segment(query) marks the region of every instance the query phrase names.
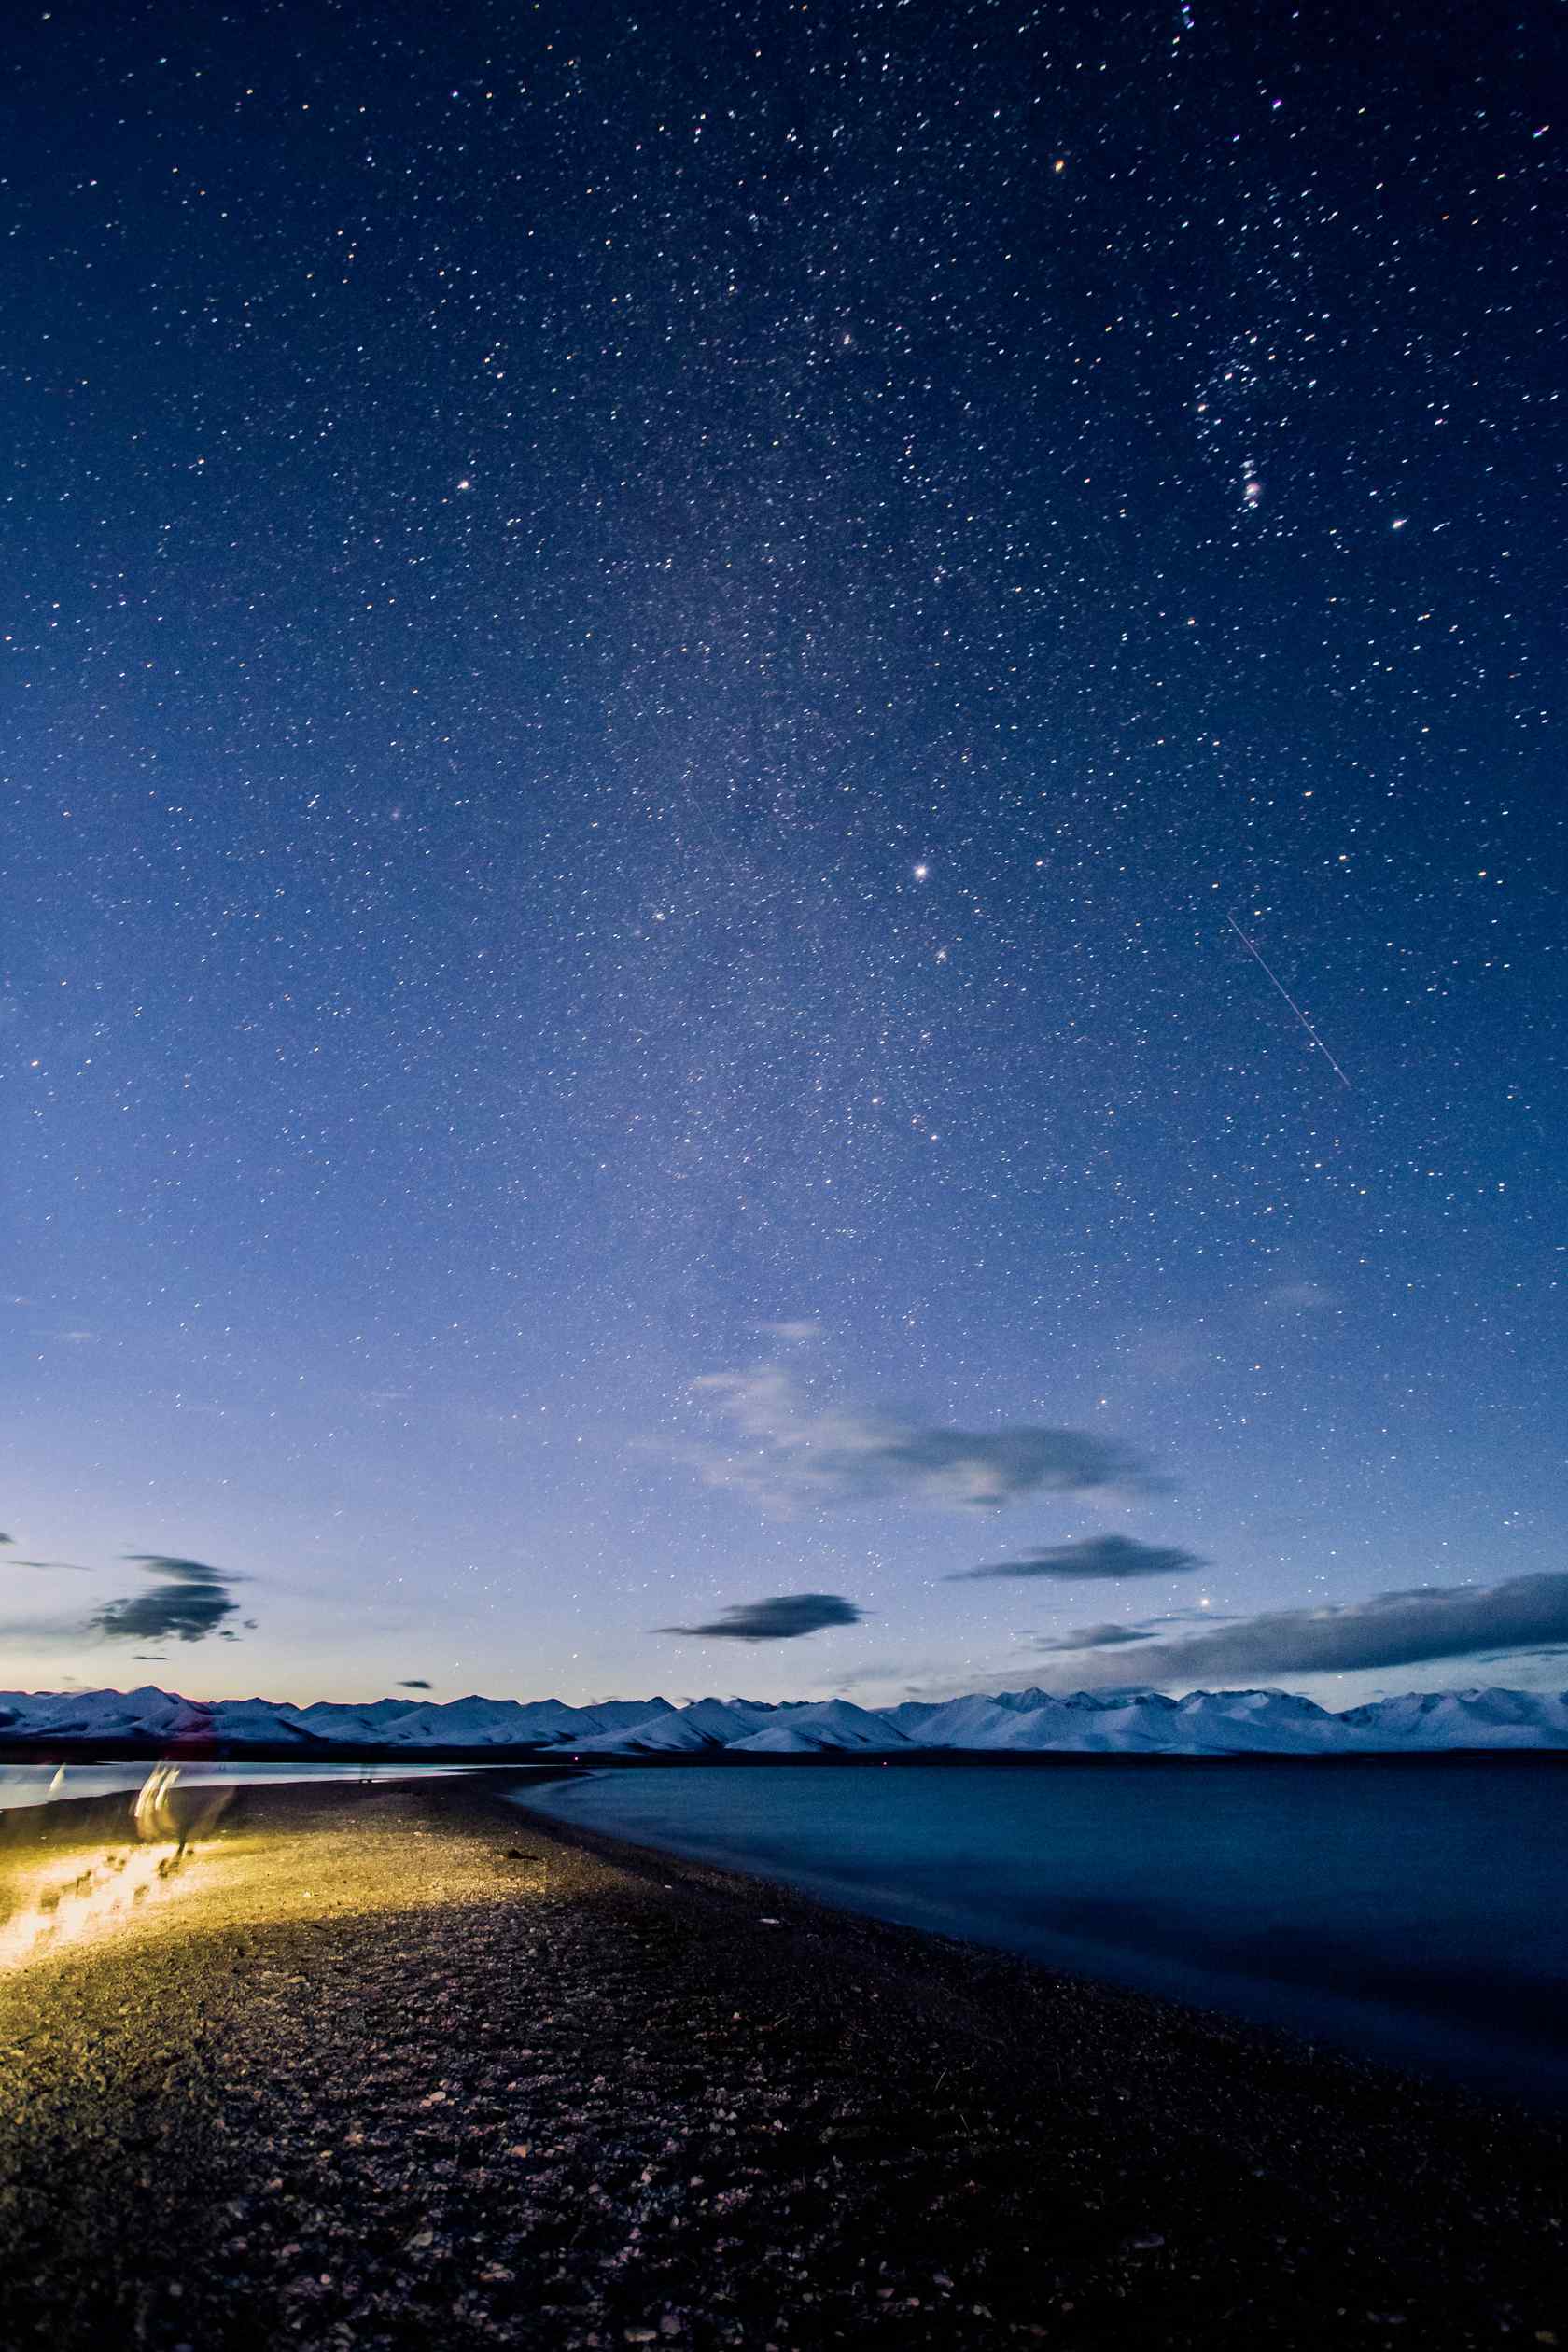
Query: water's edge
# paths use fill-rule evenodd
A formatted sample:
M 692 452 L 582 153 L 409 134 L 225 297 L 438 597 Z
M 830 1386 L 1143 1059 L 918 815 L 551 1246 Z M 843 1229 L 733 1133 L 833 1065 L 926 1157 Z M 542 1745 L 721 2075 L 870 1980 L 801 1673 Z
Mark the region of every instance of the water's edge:
M 1060 1974 L 1111 1983 L 1331 2046 L 1387 2066 L 1446 2077 L 1478 2092 L 1559 2111 L 1568 2107 L 1568 2034 L 1561 1995 L 1563 1973 L 1513 1955 L 1505 1934 L 1480 1962 L 1465 1939 L 1413 1936 L 1408 1949 L 1332 1917 L 1332 1889 L 1321 1889 L 1321 1916 L 1298 1894 L 1294 1912 L 1270 1906 L 1263 1890 L 1252 1919 L 1162 1916 L 1157 1900 L 1080 1887 L 1071 1898 L 1020 1899 L 1015 1883 L 995 1894 L 960 1855 L 934 1853 L 923 1861 L 848 1845 L 840 1853 L 792 1850 L 781 1832 L 749 1836 L 711 1823 L 651 1819 L 648 1799 L 627 1805 L 614 1769 L 511 1794 L 511 1801 L 562 1828 L 786 1886 L 842 1911 L 1008 1953 Z

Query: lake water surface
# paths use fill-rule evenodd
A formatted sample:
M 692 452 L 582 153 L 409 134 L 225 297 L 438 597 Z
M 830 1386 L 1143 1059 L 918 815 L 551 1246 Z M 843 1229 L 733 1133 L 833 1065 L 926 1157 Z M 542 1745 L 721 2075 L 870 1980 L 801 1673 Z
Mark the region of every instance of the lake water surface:
M 138 1791 L 155 1766 L 146 1761 L 110 1764 L 0 1766 L 0 1810 Z M 240 1763 L 180 1762 L 176 1787 L 410 1778 L 465 1769 L 461 1767 L 410 1764 Z
M 1448 2072 L 1484 2089 L 1568 2107 L 1568 1768 L 1546 1757 L 1188 1762 L 1065 1758 L 1043 1767 L 609 1770 L 517 1795 L 516 1801 L 570 1823 L 775 1879 L 877 1917 L 1014 1950 L 1039 1961 L 1288 2028 L 1390 2063 Z

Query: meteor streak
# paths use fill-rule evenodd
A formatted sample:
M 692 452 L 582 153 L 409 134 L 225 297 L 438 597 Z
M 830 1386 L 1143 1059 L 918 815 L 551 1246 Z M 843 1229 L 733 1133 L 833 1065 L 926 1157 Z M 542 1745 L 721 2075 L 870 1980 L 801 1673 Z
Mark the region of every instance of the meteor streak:
M 1230 913 L 1226 918 L 1244 946 L 1259 964 L 1274 987 L 1284 999 L 1314 1046 L 1324 1056 L 1344 1086 L 1351 1089 L 1351 1082 L 1304 1012 L 1272 969 L 1255 944 L 1242 930 L 1234 914 Z

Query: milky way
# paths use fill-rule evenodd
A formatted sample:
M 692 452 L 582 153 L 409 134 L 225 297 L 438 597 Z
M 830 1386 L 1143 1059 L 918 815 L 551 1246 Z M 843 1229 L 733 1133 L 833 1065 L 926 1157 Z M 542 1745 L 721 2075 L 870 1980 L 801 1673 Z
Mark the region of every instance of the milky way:
M 9 448 L 0 721 L 8 882 L 4 927 L 6 1520 L 24 1550 L 92 1565 L 97 1585 L 0 1571 L 6 1682 L 138 1678 L 120 1634 L 160 1615 L 133 1557 L 194 1561 L 255 1620 L 231 1643 L 179 1635 L 181 1689 L 371 1697 L 407 1678 L 529 1698 L 728 1686 L 737 1647 L 669 1633 L 792 1595 L 847 1603 L 807 1639 L 746 1642 L 746 1686 L 763 1697 L 1073 1678 L 1060 1641 L 1091 1612 L 1181 1649 L 1194 1625 L 1561 1572 L 1564 1266 L 1561 703 L 1564 212 L 1551 13 L 993 7 L 401 9 L 91 7 L 39 19 L 10 56 L 0 303 Z M 1166 1582 L 971 1577 L 1001 1558 L 1115 1559 L 1112 1534 L 1180 1561 Z M 1390 1686 L 1354 1661 L 1302 1687 L 1342 1705 Z M 1561 1679 L 1534 1650 L 1484 1678 Z

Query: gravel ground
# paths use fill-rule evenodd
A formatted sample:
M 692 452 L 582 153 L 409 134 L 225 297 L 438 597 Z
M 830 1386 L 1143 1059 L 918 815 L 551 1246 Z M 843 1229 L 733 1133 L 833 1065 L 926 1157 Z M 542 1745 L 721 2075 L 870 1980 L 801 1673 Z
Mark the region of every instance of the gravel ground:
M 187 1863 L 156 1882 L 125 1925 L 0 1975 L 0 2346 L 230 2348 L 721 2346 L 1130 2346 L 1568 2345 L 1562 2229 L 1564 2137 L 1552 2126 L 1176 2008 L 825 1910 L 771 1887 L 562 1831 L 454 1783 L 418 1788 L 244 1791 Z

